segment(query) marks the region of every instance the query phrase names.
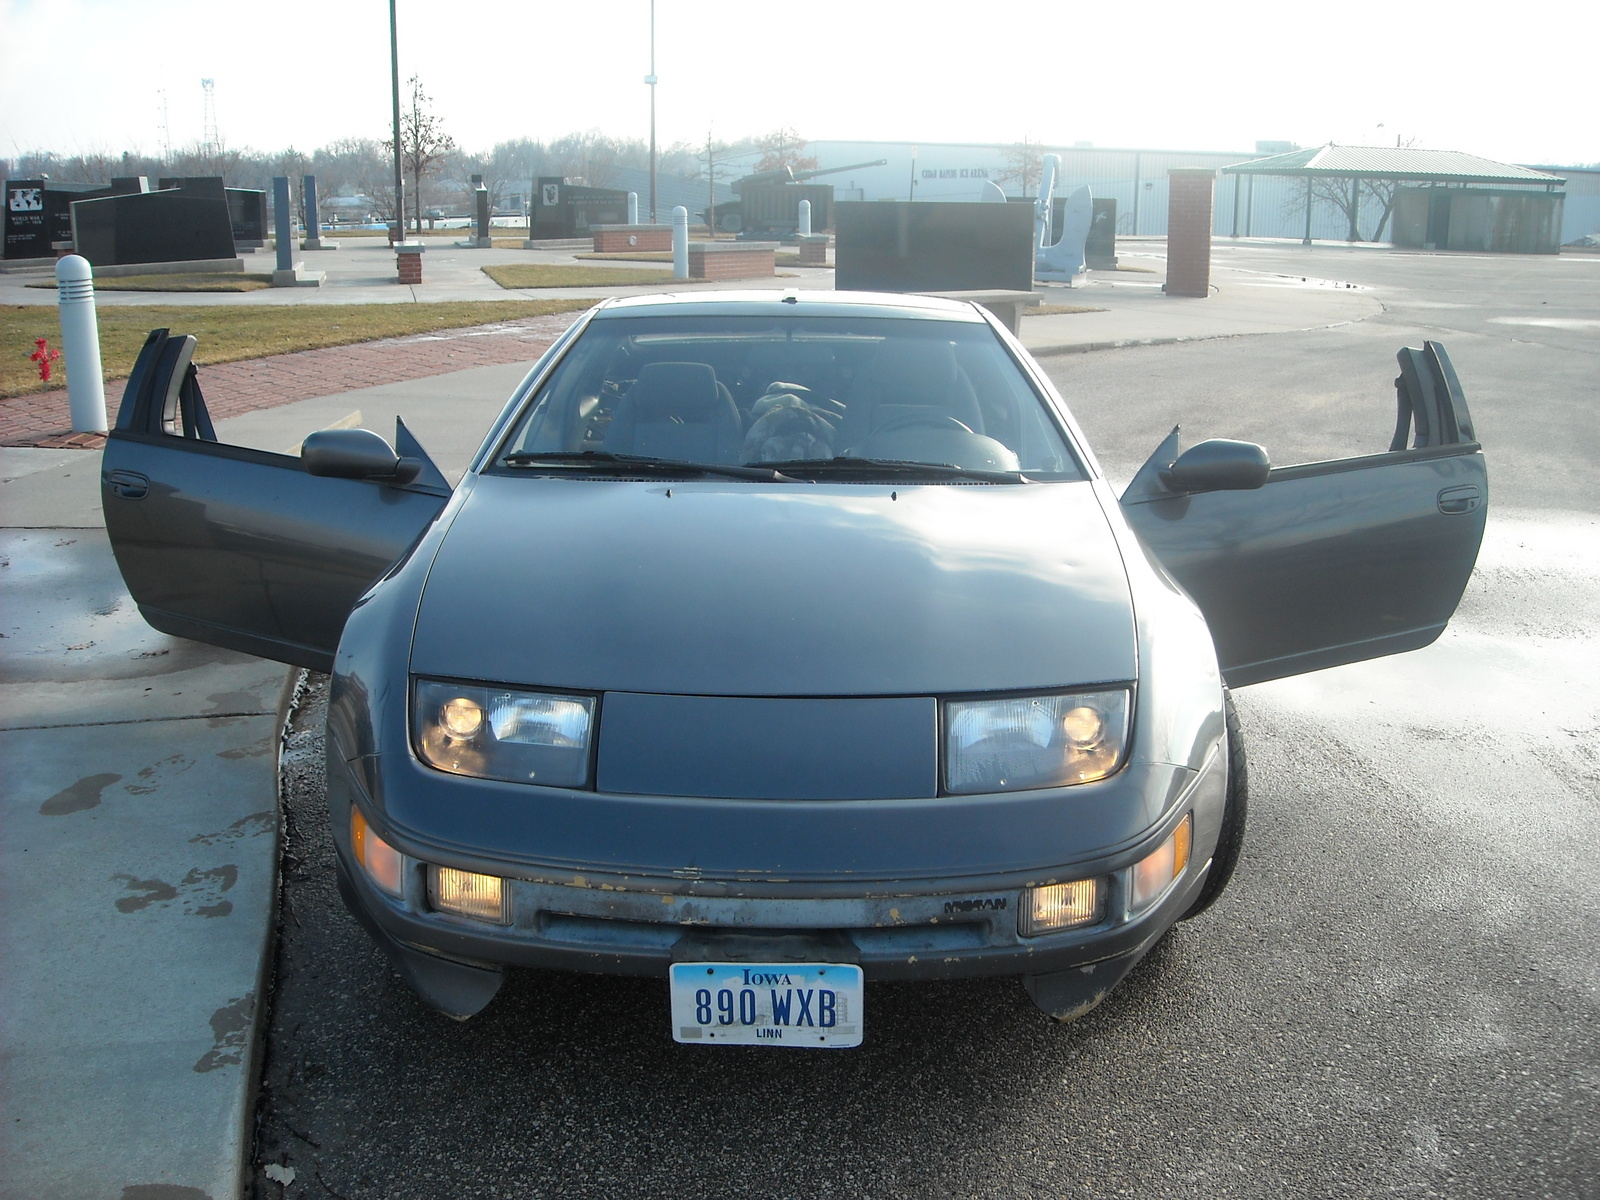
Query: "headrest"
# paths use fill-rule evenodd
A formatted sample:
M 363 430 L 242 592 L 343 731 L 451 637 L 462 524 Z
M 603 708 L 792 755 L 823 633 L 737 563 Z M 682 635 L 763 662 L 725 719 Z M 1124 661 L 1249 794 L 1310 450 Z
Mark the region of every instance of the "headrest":
M 702 363 L 670 362 L 644 364 L 627 396 L 637 419 L 656 419 L 666 416 L 679 415 L 703 421 L 722 401 L 713 367 Z
M 878 384 L 900 391 L 927 390 L 937 395 L 955 385 L 958 369 L 953 347 L 945 341 L 896 339 L 885 342 L 880 348 L 872 364 L 872 373 Z

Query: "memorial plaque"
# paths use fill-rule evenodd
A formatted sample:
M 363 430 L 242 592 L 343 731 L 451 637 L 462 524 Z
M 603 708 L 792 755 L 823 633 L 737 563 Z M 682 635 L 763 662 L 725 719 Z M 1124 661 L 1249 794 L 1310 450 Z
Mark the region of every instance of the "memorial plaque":
M 46 211 L 46 196 L 44 180 L 8 180 L 4 187 L 4 259 L 23 259 L 53 257 L 50 229 Z
M 905 293 L 968 290 L 1032 291 L 1034 215 L 1033 205 L 970 202 L 842 202 L 835 204 L 836 242 L 836 286 L 841 290 L 867 290 Z

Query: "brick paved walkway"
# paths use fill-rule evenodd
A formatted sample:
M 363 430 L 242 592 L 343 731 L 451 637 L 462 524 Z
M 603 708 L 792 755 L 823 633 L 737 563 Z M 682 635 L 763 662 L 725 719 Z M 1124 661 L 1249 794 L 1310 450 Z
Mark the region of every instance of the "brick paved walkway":
M 202 367 L 198 372 L 209 412 L 217 420 L 303 400 L 477 367 L 534 361 L 581 314 L 565 313 L 489 325 L 450 330 Z M 0 400 L 0 446 L 98 449 L 105 440 L 99 435 L 71 433 L 67 393 L 63 390 Z M 107 413 L 114 423 L 125 381 L 106 383 Z

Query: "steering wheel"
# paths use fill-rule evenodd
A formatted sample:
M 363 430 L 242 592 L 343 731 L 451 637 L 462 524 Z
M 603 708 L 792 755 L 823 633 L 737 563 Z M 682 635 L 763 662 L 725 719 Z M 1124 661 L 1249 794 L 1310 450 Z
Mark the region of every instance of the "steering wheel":
M 930 411 L 925 413 L 918 412 L 899 413 L 871 429 L 869 437 L 910 428 L 929 428 L 956 431 L 970 436 L 975 434 L 972 429 L 955 417 Z

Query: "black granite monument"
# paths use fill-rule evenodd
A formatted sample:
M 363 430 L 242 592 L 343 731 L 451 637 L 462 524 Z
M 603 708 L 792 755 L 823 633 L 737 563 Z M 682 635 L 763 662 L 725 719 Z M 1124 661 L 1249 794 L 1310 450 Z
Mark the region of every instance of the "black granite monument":
M 556 239 L 582 237 L 588 234 L 595 225 L 627 223 L 627 193 L 623 191 L 566 184 L 561 177 L 540 177 L 535 188 L 532 237 L 536 239 Z
M 266 211 L 266 193 L 261 190 L 233 188 L 226 188 L 225 193 L 236 248 L 258 249 L 264 246 L 267 226 Z
M 72 205 L 73 240 L 77 251 L 97 267 L 163 262 L 233 259 L 236 255 L 228 206 L 223 195 L 197 195 L 185 188 L 120 194 L 78 201 Z
M 1032 291 L 1034 214 L 1032 205 L 971 202 L 848 202 L 835 204 L 836 246 L 836 287 L 842 290 L 870 290 L 902 293 L 977 290 Z
M 1084 247 L 1086 267 L 1097 270 L 1116 270 L 1116 243 L 1117 202 L 1114 197 L 1105 198 L 1097 197 L 1092 200 L 1092 221 Z

